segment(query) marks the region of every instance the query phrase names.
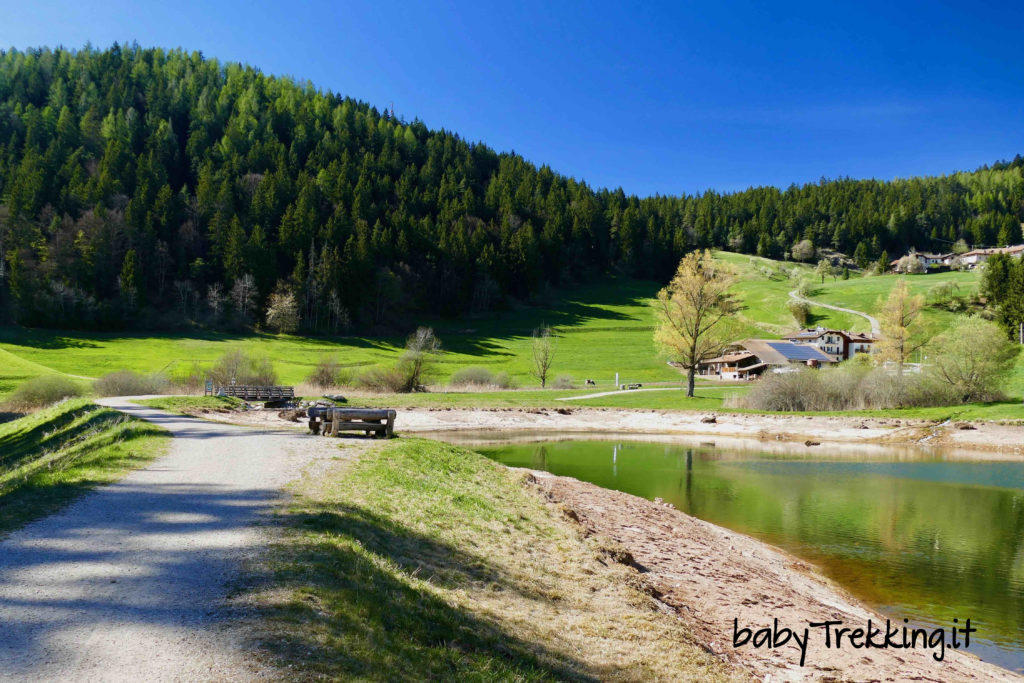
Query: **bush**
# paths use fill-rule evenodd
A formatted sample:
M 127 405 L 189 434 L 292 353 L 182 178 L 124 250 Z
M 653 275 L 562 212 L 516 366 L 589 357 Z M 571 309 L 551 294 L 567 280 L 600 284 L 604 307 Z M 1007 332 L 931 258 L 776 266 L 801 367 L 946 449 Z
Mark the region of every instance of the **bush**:
M 470 366 L 458 370 L 451 375 L 450 386 L 457 386 L 493 387 L 505 389 L 512 387 L 512 382 L 508 373 L 503 371 L 495 374 L 486 368 L 475 366 Z
M 554 384 L 554 389 L 571 389 L 575 388 L 574 382 L 571 376 L 565 375 L 559 375 Z
M 165 376 L 158 374 L 146 375 L 126 370 L 122 370 L 109 373 L 96 380 L 93 386 L 94 392 L 101 396 L 133 396 L 166 393 L 170 383 Z
M 819 369 L 801 368 L 788 372 L 767 374 L 758 381 L 742 401 L 742 407 L 760 410 L 788 412 L 793 411 L 838 411 L 948 405 L 957 402 L 948 389 L 928 374 L 917 373 L 904 375 L 901 383 L 896 380 L 894 371 L 884 368 L 873 368 L 866 362 L 848 361 L 836 367 Z
M 44 407 L 58 402 L 66 398 L 80 396 L 83 392 L 79 386 L 66 377 L 58 375 L 44 375 L 27 380 L 23 383 L 13 392 L 6 405 L 11 409 L 17 411 L 25 411 Z
M 179 388 L 183 393 L 192 394 L 199 394 L 204 388 L 205 378 L 205 374 L 201 367 L 197 361 L 193 361 L 187 370 L 174 374 L 171 379 L 172 384 Z
M 251 356 L 240 350 L 232 350 L 220 357 L 208 373 L 210 379 L 217 385 L 226 386 L 231 384 L 233 378 L 236 385 L 251 385 L 268 386 L 277 384 L 277 375 L 272 363 L 266 356 Z
M 810 316 L 810 309 L 809 305 L 802 301 L 792 300 L 792 299 L 788 301 L 787 306 L 799 327 L 803 328 L 807 327 Z
M 401 393 L 406 391 L 407 376 L 397 367 L 386 368 L 374 367 L 365 371 L 357 377 L 356 384 L 362 388 L 384 393 Z
M 312 386 L 321 389 L 337 386 L 339 386 L 340 382 L 341 368 L 339 363 L 335 357 L 325 357 L 321 358 L 310 375 L 306 378 L 306 382 Z

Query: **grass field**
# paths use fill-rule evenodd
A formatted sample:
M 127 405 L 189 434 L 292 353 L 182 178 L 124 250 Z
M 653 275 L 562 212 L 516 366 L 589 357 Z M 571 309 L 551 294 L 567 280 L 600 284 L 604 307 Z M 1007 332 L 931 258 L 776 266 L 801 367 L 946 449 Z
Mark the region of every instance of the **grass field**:
M 612 388 L 617 372 L 621 383 L 679 381 L 679 373 L 667 365 L 652 341 L 656 318 L 650 303 L 662 283 L 611 277 L 597 283 L 563 290 L 542 303 L 455 321 L 437 320 L 424 322 L 433 326 L 443 345 L 436 381 L 443 383 L 458 368 L 475 365 L 508 372 L 523 389 L 537 384 L 531 373 L 531 330 L 543 324 L 557 328 L 558 336 L 552 376 L 569 375 L 580 385 L 584 379 L 594 379 L 601 388 Z M 117 370 L 172 373 L 188 369 L 194 361 L 206 367 L 227 351 L 236 348 L 272 358 L 282 384 L 301 384 L 323 356 L 335 356 L 344 367 L 354 370 L 392 362 L 402 353 L 403 337 L 349 337 L 315 338 L 261 334 L 237 335 L 205 332 L 168 334 L 146 333 L 93 333 L 0 327 L 0 400 L 23 378 L 50 371 L 95 377 Z M 757 269 L 764 265 L 777 271 L 777 262 L 719 251 L 715 256 L 732 264 L 742 278 L 736 289 L 742 303 L 740 336 L 778 336 L 795 326 L 785 304 L 789 293 L 799 281 L 778 276 L 767 278 Z M 838 324 L 846 321 L 821 316 L 819 322 Z M 810 273 L 808 266 L 783 265 Z
M 523 387 L 536 383 L 530 374 L 532 329 L 543 324 L 559 328 L 553 375 L 570 374 L 578 383 L 589 377 L 610 388 L 618 371 L 622 382 L 678 381 L 680 375 L 660 357 L 653 343 L 654 312 L 647 303 L 659 287 L 658 283 L 612 278 L 598 284 L 567 290 L 547 303 L 456 321 L 429 321 L 442 341 L 438 380 L 443 382 L 458 368 L 476 365 L 509 372 Z M 127 369 L 142 372 L 175 372 L 197 361 L 207 366 L 227 351 L 236 348 L 272 358 L 283 384 L 300 384 L 322 357 L 334 355 L 345 368 L 357 369 L 393 362 L 400 354 L 405 339 L 353 337 L 313 338 L 259 334 L 238 336 L 227 334 L 108 334 L 14 328 L 0 328 L 0 351 L 6 351 L 26 363 L 26 368 L 0 366 L 0 380 L 9 386 L 31 372 L 55 371 L 95 377 L 114 370 Z
M 958 287 L 956 294 L 966 296 L 977 290 L 980 283 L 980 273 L 976 271 L 964 271 L 913 275 L 898 275 L 892 274 L 876 276 L 854 277 L 848 280 L 833 280 L 826 278 L 825 283 L 816 285 L 817 291 L 809 298 L 830 304 L 874 314 L 878 313 L 880 306 L 899 279 L 906 279 L 911 293 L 926 295 L 931 288 L 940 283 L 951 282 Z M 924 320 L 937 331 L 943 329 L 958 315 L 929 304 L 923 312 Z M 849 328 L 858 331 L 869 331 L 869 324 L 864 318 L 852 317 Z
M 28 522 L 54 512 L 95 486 L 113 481 L 163 452 L 170 437 L 163 430 L 110 409 L 92 404 L 83 399 L 64 402 L 31 415 L 0 425 L 0 536 Z
M 566 404 L 554 399 L 594 393 L 595 387 L 582 387 L 584 378 L 595 379 L 598 391 L 612 389 L 618 372 L 620 382 L 679 383 L 681 375 L 667 365 L 652 341 L 656 318 L 650 302 L 661 284 L 613 277 L 597 283 L 563 290 L 540 303 L 456 321 L 430 320 L 444 347 L 433 383 L 442 384 L 459 368 L 473 365 L 510 373 L 521 389 L 513 392 L 462 392 L 366 397 L 367 405 L 424 406 L 554 407 Z M 351 371 L 393 363 L 401 353 L 404 338 L 335 337 L 317 338 L 263 334 L 238 335 L 202 332 L 187 334 L 107 334 L 0 328 L 0 401 L 23 379 L 39 374 L 57 372 L 96 377 L 116 369 L 172 373 L 189 368 L 194 361 L 206 367 L 225 352 L 237 348 L 271 358 L 283 384 L 301 385 L 321 357 L 332 356 Z M 716 257 L 732 265 L 741 278 L 735 289 L 741 304 L 737 337 L 777 337 L 796 326 L 786 302 L 803 277 L 813 276 L 812 267 L 717 251 Z M 698 410 L 721 408 L 724 397 L 747 389 L 712 385 L 699 388 L 696 399 L 687 399 L 678 392 L 645 392 L 571 401 L 575 405 Z M 811 298 L 874 314 L 900 275 L 861 277 L 857 275 L 848 280 L 826 280 Z M 552 376 L 567 375 L 574 379 L 578 389 L 540 391 L 531 373 L 531 330 L 545 323 L 559 330 Z M 913 292 L 925 293 L 938 282 L 954 281 L 966 295 L 980 282 L 978 272 L 906 276 Z M 869 328 L 864 318 L 812 307 L 813 324 L 860 330 Z M 936 334 L 956 315 L 929 305 L 923 315 Z M 1024 397 L 1024 356 L 1006 386 L 1013 397 Z M 978 406 L 971 410 L 981 415 L 1002 413 L 1013 410 Z
M 425 439 L 402 439 L 338 462 L 293 486 L 294 499 L 280 515 L 287 529 L 266 566 L 267 584 L 253 586 L 245 604 L 254 605 L 262 642 L 271 657 L 290 677 L 305 680 L 729 680 L 737 676 L 693 641 L 682 621 L 658 611 L 653 601 L 636 586 L 633 570 L 608 559 L 609 551 L 595 538 L 584 539 L 573 525 L 523 486 L 521 476 L 473 452 Z

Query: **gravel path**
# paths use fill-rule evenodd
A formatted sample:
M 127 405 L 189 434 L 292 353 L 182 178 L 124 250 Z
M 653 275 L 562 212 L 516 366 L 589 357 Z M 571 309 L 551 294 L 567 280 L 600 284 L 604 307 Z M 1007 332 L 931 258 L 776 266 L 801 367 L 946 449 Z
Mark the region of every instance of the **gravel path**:
M 297 476 L 312 459 L 338 454 L 326 441 L 298 433 L 239 427 L 179 416 L 132 404 L 125 399 L 105 399 L 102 403 L 155 423 L 175 436 L 168 454 L 116 483 L 93 491 L 57 514 L 26 526 L 0 543 L 0 680 L 135 681 L 251 679 L 265 673 L 244 654 L 244 636 L 231 629 L 224 600 L 229 582 L 238 577 L 239 563 L 262 548 L 267 537 L 256 525 L 268 515 L 284 484 Z
M 849 313 L 866 319 L 869 323 L 871 327 L 871 333 L 876 337 L 880 336 L 881 332 L 880 324 L 878 320 L 872 316 L 864 312 L 828 304 L 806 298 L 799 295 L 796 289 L 788 293 L 792 299 L 812 305 L 841 312 Z

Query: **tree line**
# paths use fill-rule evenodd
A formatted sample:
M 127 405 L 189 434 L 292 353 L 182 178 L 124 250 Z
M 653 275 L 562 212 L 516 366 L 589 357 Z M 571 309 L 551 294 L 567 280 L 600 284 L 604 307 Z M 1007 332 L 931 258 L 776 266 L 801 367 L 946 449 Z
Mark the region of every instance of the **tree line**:
M 697 248 L 720 248 L 775 258 L 800 258 L 796 244 L 839 250 L 866 267 L 884 254 L 943 249 L 960 239 L 973 246 L 1020 243 L 1024 204 L 1023 158 L 949 176 L 888 181 L 839 179 L 780 189 L 765 186 L 736 193 L 639 197 L 614 189 L 597 189 L 512 153 L 505 153 L 303 82 L 266 75 L 252 67 L 204 58 L 201 53 L 114 45 L 108 49 L 1 51 L 0 56 L 0 317 L 28 325 L 107 328 L 181 325 L 244 326 L 263 323 L 270 303 L 275 327 L 319 333 L 404 327 L 413 315 L 453 316 L 494 309 L 563 284 L 587 280 L 612 270 L 635 277 L 666 281 L 683 255 Z

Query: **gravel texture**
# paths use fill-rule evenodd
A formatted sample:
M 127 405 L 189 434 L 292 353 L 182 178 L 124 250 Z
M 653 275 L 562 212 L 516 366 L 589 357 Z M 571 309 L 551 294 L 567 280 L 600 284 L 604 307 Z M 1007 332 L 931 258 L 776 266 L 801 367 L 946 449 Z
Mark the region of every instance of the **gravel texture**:
M 264 547 L 268 536 L 259 528 L 281 496 L 281 488 L 315 459 L 337 454 L 328 441 L 298 433 L 236 426 L 173 415 L 116 398 L 99 402 L 161 426 L 175 436 L 168 454 L 114 484 L 94 490 L 59 513 L 26 526 L 0 543 L 0 680 L 134 681 L 195 680 L 246 680 L 271 674 L 247 653 L 244 633 L 232 627 L 225 599 L 231 582 L 238 579 L 241 563 Z

